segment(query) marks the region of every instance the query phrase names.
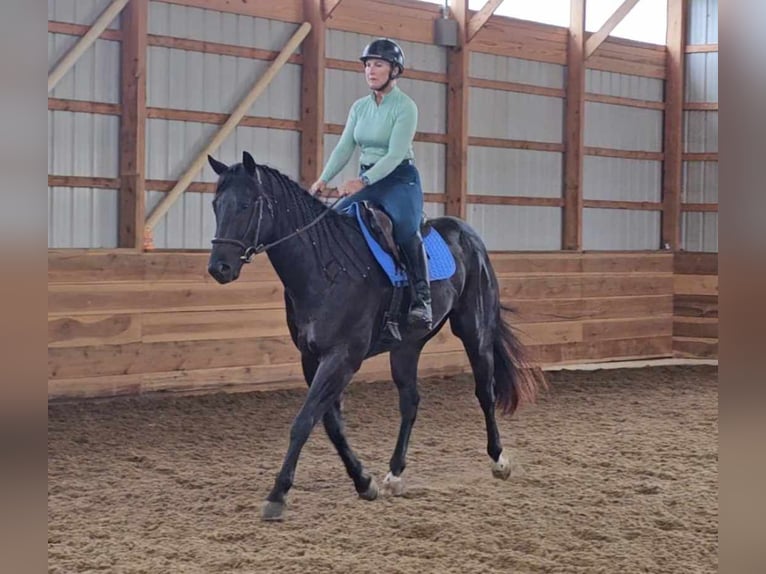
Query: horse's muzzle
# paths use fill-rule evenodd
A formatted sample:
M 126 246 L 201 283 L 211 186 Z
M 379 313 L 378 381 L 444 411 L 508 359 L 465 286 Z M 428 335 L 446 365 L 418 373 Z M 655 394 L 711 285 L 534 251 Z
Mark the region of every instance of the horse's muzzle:
M 239 274 L 239 268 L 235 269 L 224 261 L 218 260 L 214 261 L 211 261 L 208 266 L 208 272 L 219 284 L 225 284 L 233 281 L 237 279 Z

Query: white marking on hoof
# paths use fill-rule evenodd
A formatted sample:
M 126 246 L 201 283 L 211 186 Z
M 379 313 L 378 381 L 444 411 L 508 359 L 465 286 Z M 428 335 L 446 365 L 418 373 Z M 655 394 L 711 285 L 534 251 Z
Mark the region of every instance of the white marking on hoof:
M 390 495 L 397 496 L 401 496 L 404 492 L 404 482 L 402 476 L 394 476 L 390 471 L 386 476 L 383 482 L 383 489 L 385 493 Z
M 497 461 L 492 461 L 492 473 L 494 477 L 500 479 L 505 480 L 509 478 L 511 473 L 511 463 L 508 457 L 503 450 L 499 456 Z

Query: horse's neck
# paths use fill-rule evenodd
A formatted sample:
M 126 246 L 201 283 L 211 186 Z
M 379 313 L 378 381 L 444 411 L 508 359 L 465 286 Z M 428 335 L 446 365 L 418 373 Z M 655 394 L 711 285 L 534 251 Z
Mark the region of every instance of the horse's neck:
M 331 221 L 338 216 L 334 213 L 327 213 L 319 223 L 269 250 L 268 257 L 286 289 L 297 295 L 321 288 L 326 279 L 324 267 L 327 252 L 329 247 L 328 242 L 332 237 Z M 273 208 L 276 215 L 272 241 L 276 241 L 310 224 L 323 213 L 324 209 L 312 199 L 299 195 L 299 191 L 294 190 L 282 194 L 274 200 Z

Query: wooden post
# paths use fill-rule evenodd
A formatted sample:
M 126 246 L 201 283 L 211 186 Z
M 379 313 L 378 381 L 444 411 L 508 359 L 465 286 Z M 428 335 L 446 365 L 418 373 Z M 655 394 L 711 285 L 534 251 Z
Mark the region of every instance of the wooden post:
M 465 219 L 467 214 L 468 108 L 468 83 L 469 51 L 467 43 L 466 21 L 468 14 L 468 0 L 450 0 L 450 8 L 453 17 L 458 23 L 458 46 L 449 49 L 448 60 L 447 126 L 446 175 L 446 214 Z
M 237 106 L 230 116 L 205 147 L 191 163 L 177 183 L 156 207 L 146 221 L 146 227 L 149 231 L 153 229 L 179 196 L 183 193 L 207 160 L 207 156 L 220 146 L 227 136 L 233 131 L 255 101 L 287 61 L 289 57 L 311 31 L 311 26 L 310 22 L 304 22 L 296 31 L 262 77 L 258 79 L 249 92 Z
M 567 47 L 567 72 L 565 130 L 565 171 L 563 227 L 563 250 L 582 250 L 583 180 L 584 114 L 585 70 L 584 60 L 585 16 L 586 0 L 571 0 L 570 9 L 570 24 Z
M 686 0 L 668 0 L 667 25 L 667 47 L 664 125 L 663 203 L 662 220 L 662 248 L 677 251 L 681 248 L 681 209 L 683 129 L 684 69 Z
M 307 188 L 321 175 L 323 161 L 324 110 L 325 42 L 326 29 L 322 13 L 324 1 L 320 0 L 303 0 L 304 12 L 304 19 L 311 24 L 311 32 L 304 43 L 302 72 L 301 73 L 301 132 L 300 181 Z
M 145 136 L 146 114 L 146 71 L 148 0 L 131 0 L 125 11 L 122 24 L 123 38 L 121 45 L 121 86 L 120 155 L 119 228 L 118 243 L 120 247 L 141 249 L 143 245 L 144 237 L 145 202 Z
M 82 55 L 96 40 L 109 25 L 130 0 L 114 0 L 99 16 L 88 31 L 75 44 L 57 63 L 52 71 L 48 74 L 48 93 L 52 90 L 69 69 L 74 66 L 77 61 Z

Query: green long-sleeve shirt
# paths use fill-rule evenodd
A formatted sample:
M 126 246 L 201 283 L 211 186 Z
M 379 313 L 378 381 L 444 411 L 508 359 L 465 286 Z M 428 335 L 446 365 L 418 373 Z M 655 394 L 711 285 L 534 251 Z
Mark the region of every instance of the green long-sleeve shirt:
M 372 184 L 382 179 L 390 173 L 405 159 L 414 159 L 412 144 L 417 125 L 418 111 L 415 102 L 396 86 L 384 96 L 379 106 L 376 102 L 374 94 L 359 99 L 352 105 L 343 132 L 320 177 L 323 181 L 328 182 L 338 174 L 349 161 L 357 144 L 361 149 L 360 164 L 365 165 L 376 164 L 365 173 Z

